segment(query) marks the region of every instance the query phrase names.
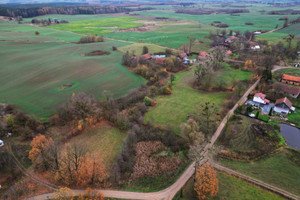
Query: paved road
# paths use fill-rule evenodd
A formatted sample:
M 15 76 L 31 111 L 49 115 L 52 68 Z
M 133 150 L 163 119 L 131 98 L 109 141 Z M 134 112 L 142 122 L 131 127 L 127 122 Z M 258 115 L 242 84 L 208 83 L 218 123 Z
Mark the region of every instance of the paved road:
M 185 184 L 192 176 L 194 174 L 194 170 L 195 162 L 193 162 L 185 171 L 174 184 L 167 188 L 163 190 L 156 192 L 147 193 L 137 192 L 131 192 L 111 190 L 97 190 L 102 192 L 105 197 L 118 198 L 127 199 L 150 200 L 171 200 L 176 194 Z M 241 98 L 227 114 L 222 121 L 214 134 L 211 139 L 210 143 L 208 143 L 204 149 L 205 155 L 206 155 L 208 151 L 214 144 L 222 132 L 228 120 L 233 114 L 235 109 L 240 105 L 244 103 L 247 99 L 247 97 L 250 93 L 260 82 L 261 78 L 259 78 L 244 94 Z M 28 200 L 42 200 L 47 199 L 53 197 L 53 193 L 50 193 L 28 198 Z M 80 194 L 84 194 L 85 190 L 72 190 L 72 194 L 78 195 Z M 274 66 L 273 72 L 281 69 L 288 68 L 292 67 L 278 66 Z M 271 187 L 276 188 L 261 181 L 259 182 L 264 183 L 259 186 L 267 185 Z M 202 164 L 207 161 L 207 159 L 203 159 L 200 164 Z M 276 193 L 280 193 L 278 189 Z M 287 192 L 280 189 L 282 191 Z M 242 176 L 246 177 L 245 175 Z M 250 177 L 247 178 L 250 179 Z

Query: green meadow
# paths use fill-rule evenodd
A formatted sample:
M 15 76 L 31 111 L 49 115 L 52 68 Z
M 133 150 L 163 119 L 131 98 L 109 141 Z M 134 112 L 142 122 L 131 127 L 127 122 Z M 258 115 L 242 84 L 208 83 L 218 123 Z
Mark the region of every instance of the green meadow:
M 217 29 L 214 27 L 208 25 L 195 23 L 196 22 L 189 22 L 192 24 L 176 25 L 169 25 L 166 23 L 164 27 L 159 28 L 155 31 L 143 32 L 117 32 L 106 34 L 104 36 L 115 39 L 118 39 L 128 41 L 156 44 L 167 47 L 174 48 L 178 48 L 185 44 L 189 42 L 189 36 L 193 36 L 198 39 L 201 40 L 208 36 L 210 32 L 215 32 Z
M 300 174 L 300 166 L 299 153 L 294 150 L 282 150 L 282 152 L 279 152 L 258 160 L 249 162 L 245 161 L 241 161 L 225 159 L 221 160 L 222 165 L 245 174 L 254 178 L 256 178 L 270 184 L 286 190 L 297 195 L 300 195 L 300 178 L 299 180 Z
M 273 30 L 278 23 L 279 27 L 283 25 L 283 21 L 279 21 L 282 15 L 269 15 L 265 14 L 263 15 L 258 12 L 253 10 L 249 13 L 241 13 L 240 16 L 232 16 L 228 14 L 204 15 L 192 15 L 179 13 L 175 13 L 175 11 L 171 10 L 155 10 L 153 11 L 136 12 L 137 14 L 158 17 L 164 17 L 180 19 L 186 19 L 201 22 L 206 24 L 210 24 L 214 21 L 220 21 L 229 25 L 228 29 L 235 31 L 239 31 L 243 32 L 247 30 L 251 31 L 263 29 L 261 30 Z M 283 15 L 288 17 L 290 19 L 296 19 L 300 15 Z M 250 22 L 255 24 L 253 26 L 245 25 L 246 22 Z M 260 8 L 263 9 L 263 7 Z M 273 9 L 276 10 L 276 8 Z
M 234 177 L 232 177 L 222 173 L 218 173 L 217 176 L 219 189 L 217 195 L 214 197 L 209 198 L 209 199 L 214 200 L 235 200 L 239 199 L 248 200 L 252 200 L 256 199 L 263 200 L 282 200 L 284 199 L 280 197 L 268 191 L 267 191 L 238 179 Z M 183 189 L 183 197 L 178 199 L 183 200 L 197 200 L 197 197 L 194 191 L 193 182 L 194 184 L 193 179 L 190 179 L 187 183 Z
M 140 19 L 133 17 L 119 17 L 117 18 L 112 18 L 94 19 L 90 20 L 72 21 L 70 23 L 66 24 L 60 24 L 51 26 L 51 28 L 53 28 L 59 30 L 70 31 L 81 34 L 89 34 L 98 35 L 106 33 L 108 33 L 116 31 L 120 29 L 124 29 L 137 27 L 142 25 L 142 23 L 134 22 Z
M 73 93 L 85 92 L 94 94 L 98 98 L 102 98 L 104 91 L 114 97 L 118 97 L 128 93 L 131 90 L 145 83 L 144 79 L 134 74 L 120 64 L 123 53 L 112 51 L 112 46 L 121 47 L 129 44 L 127 43 L 107 40 L 103 43 L 79 44 L 70 43 L 61 41 L 61 39 L 67 40 L 68 39 L 77 41 L 77 34 L 43 28 L 37 29 L 41 32 L 39 36 L 34 35 L 34 31 L 36 27 L 15 24 L 11 26 L 6 22 L 0 22 L 0 33 L 1 37 L 0 48 L 1 65 L 0 72 L 0 102 L 13 104 L 23 111 L 38 118 L 46 118 L 50 116 L 68 100 Z M 100 56 L 84 56 L 84 54 L 94 50 L 104 50 L 110 52 L 110 55 Z M 61 89 L 64 84 L 73 84 L 73 87 Z
M 195 109 L 202 103 L 208 101 L 215 103 L 220 112 L 224 104 L 224 102 L 229 93 L 225 92 L 221 92 L 209 93 L 201 92 L 192 88 L 191 85 L 193 80 L 193 76 L 194 72 L 192 70 L 187 72 L 186 72 L 175 75 L 176 79 L 175 83 L 173 87 L 172 94 L 168 96 L 160 96 L 155 98 L 157 105 L 148 111 L 145 116 L 145 120 L 153 123 L 167 127 L 168 126 L 172 127 L 178 135 L 180 133 L 179 128 L 181 123 L 185 121 L 187 116 L 195 113 Z

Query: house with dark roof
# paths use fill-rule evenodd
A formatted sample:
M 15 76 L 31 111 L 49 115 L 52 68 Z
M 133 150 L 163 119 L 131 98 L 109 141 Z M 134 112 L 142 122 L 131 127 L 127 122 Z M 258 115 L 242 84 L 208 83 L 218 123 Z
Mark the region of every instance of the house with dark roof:
M 295 107 L 293 107 L 291 101 L 285 97 L 277 100 L 276 99 L 275 105 L 273 111 L 274 109 L 274 112 L 281 114 L 286 115 L 294 111 L 295 111 Z
M 299 86 L 300 84 L 300 77 L 293 76 L 285 74 L 283 74 L 282 77 L 281 82 L 283 83 L 292 84 L 290 85 L 295 85 Z
M 280 91 L 282 93 L 288 95 L 293 98 L 297 98 L 299 96 L 300 92 L 300 88 L 291 86 L 277 82 L 275 83 L 275 87 L 277 87 Z

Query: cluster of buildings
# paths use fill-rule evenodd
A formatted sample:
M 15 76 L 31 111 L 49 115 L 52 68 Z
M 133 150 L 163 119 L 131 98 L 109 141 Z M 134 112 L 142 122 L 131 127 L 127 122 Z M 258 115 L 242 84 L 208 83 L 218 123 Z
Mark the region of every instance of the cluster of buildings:
M 295 111 L 295 107 L 293 107 L 291 101 L 286 97 L 279 99 L 277 99 L 275 103 L 270 103 L 270 100 L 266 99 L 266 95 L 262 93 L 256 93 L 253 98 L 253 100 L 250 100 L 246 101 L 246 104 L 254 105 L 261 108 L 263 113 L 267 114 L 271 113 L 270 112 L 272 108 L 272 111 L 280 115 L 287 115 L 290 113 Z
M 181 60 L 183 64 L 192 64 L 197 62 L 198 61 L 205 60 L 209 58 L 210 56 L 207 52 L 203 51 L 200 51 L 199 56 L 198 54 L 197 59 L 188 59 L 188 55 L 186 53 L 182 53 L 177 56 L 177 58 Z M 149 54 L 145 54 L 140 56 L 137 56 L 136 58 L 138 62 L 140 59 L 147 61 L 150 60 L 154 60 L 157 64 L 161 64 L 162 65 L 166 64 L 166 60 L 167 56 L 165 55 L 152 55 L 148 53 Z
M 276 100 L 274 104 L 270 103 L 270 100 L 267 99 L 265 94 L 261 93 L 256 93 L 253 98 L 253 100 L 249 100 L 245 103 L 247 104 L 254 105 L 259 107 L 262 109 L 263 113 L 267 114 L 270 113 L 270 112 L 272 108 L 275 113 L 282 115 L 287 115 L 295 111 L 295 107 L 293 107 L 292 103 L 287 97 L 281 98 Z M 300 77 L 291 76 L 284 73 L 281 79 L 281 82 L 277 82 L 274 84 L 276 88 L 277 92 L 290 97 L 291 98 L 298 98 L 300 94 L 300 88 L 291 86 L 290 85 L 294 85 L 299 86 L 300 84 Z

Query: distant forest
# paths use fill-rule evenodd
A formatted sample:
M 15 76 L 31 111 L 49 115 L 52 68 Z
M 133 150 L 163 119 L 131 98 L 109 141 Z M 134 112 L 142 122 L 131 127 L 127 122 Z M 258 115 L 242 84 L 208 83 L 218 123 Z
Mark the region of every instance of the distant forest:
M 128 12 L 145 10 L 149 10 L 152 8 L 137 7 L 135 8 L 123 6 L 95 6 L 77 5 L 73 5 L 51 6 L 46 6 L 43 5 L 39 6 L 30 7 L 18 6 L 20 7 L 12 6 L 1 6 L 0 9 L 0 15 L 2 16 L 13 17 L 23 16 L 21 17 L 28 18 L 33 17 L 50 14 L 64 14 L 68 15 L 83 14 L 98 14 L 117 13 Z

